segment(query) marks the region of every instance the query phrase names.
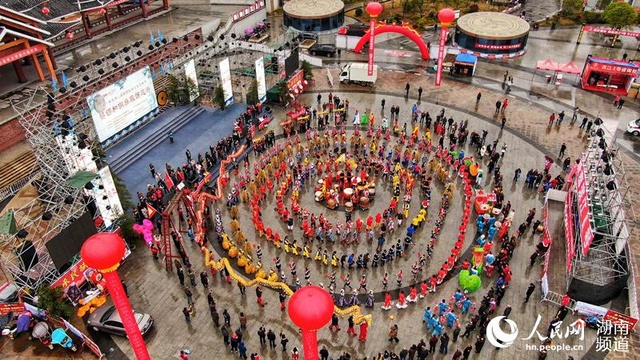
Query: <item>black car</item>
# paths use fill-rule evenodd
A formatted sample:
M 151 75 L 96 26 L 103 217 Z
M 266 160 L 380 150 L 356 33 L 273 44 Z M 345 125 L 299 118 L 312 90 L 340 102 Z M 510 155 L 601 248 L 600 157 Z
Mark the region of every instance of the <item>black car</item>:
M 309 53 L 312 55 L 319 55 L 323 56 L 332 57 L 336 55 L 337 50 L 335 46 L 327 44 L 316 44 L 309 48 Z
M 345 25 L 346 29 L 346 35 L 353 36 L 364 36 L 365 34 L 369 29 L 369 25 L 362 23 L 357 22 L 359 23 L 349 24 L 351 25 Z

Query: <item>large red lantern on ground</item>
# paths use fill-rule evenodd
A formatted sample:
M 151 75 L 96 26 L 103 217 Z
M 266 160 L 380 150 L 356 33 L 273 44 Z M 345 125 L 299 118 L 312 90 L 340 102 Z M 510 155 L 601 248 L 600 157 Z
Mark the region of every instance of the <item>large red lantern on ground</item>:
M 123 324 L 128 338 L 134 352 L 138 360 L 150 360 L 150 357 L 136 320 L 118 274 L 117 270 L 126 250 L 124 240 L 119 236 L 113 233 L 98 233 L 88 238 L 84 243 L 81 249 L 81 256 L 86 265 L 99 271 L 104 274 L 106 285 Z
M 317 360 L 319 356 L 317 341 L 317 331 L 326 325 L 331 320 L 334 308 L 333 300 L 329 294 L 322 288 L 315 286 L 306 286 L 295 292 L 289 301 L 288 308 L 289 315 L 293 323 L 298 327 L 302 329 L 302 335 L 304 359 L 309 360 Z

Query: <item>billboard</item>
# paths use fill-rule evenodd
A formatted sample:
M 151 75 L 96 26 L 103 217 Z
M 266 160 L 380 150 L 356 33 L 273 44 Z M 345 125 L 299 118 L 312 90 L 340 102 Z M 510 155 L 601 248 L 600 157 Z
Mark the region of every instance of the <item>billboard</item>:
M 191 102 L 195 100 L 199 95 L 198 84 L 197 73 L 196 75 L 195 61 L 196 60 L 192 59 L 191 60 L 184 64 L 184 67 L 185 77 L 193 82 L 195 86 L 195 91 L 189 94 L 189 101 Z
M 222 85 L 225 101 L 225 105 L 228 106 L 233 103 L 233 93 L 231 80 L 230 65 L 229 58 L 226 58 L 219 63 L 221 85 Z
M 264 102 L 266 99 L 266 86 L 265 77 L 264 62 L 264 58 L 260 56 L 255 62 L 256 77 L 257 85 L 258 98 L 259 102 Z
M 110 85 L 87 97 L 87 101 L 93 120 L 99 140 L 104 143 L 116 135 L 122 135 L 130 125 L 144 118 L 149 114 L 157 109 L 158 105 L 155 92 L 150 68 L 148 66 Z
M 290 55 L 285 59 L 284 69 L 287 77 L 294 73 L 299 67 L 299 54 L 297 50 L 292 50 Z

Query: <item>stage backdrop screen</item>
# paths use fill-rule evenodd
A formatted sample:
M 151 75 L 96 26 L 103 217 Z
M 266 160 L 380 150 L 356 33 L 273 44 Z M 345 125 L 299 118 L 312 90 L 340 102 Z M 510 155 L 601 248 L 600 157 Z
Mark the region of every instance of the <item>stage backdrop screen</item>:
M 122 135 L 130 125 L 142 120 L 149 114 L 157 110 L 158 105 L 153 83 L 152 74 L 148 66 L 114 83 L 87 97 L 88 104 L 99 139 L 104 144 L 117 135 Z
M 92 216 L 86 211 L 80 218 L 75 220 L 71 224 L 52 239 L 46 243 L 46 247 L 58 271 L 63 268 L 69 263 L 71 259 L 79 253 L 84 241 L 92 235 L 97 233 Z
M 286 58 L 285 63 L 285 68 L 286 76 L 288 77 L 296 71 L 299 67 L 299 54 L 297 50 L 292 50 L 290 56 Z
M 219 64 L 220 74 L 220 78 L 222 85 L 225 101 L 225 105 L 228 106 L 233 103 L 233 92 L 231 78 L 230 65 L 229 58 L 224 58 Z

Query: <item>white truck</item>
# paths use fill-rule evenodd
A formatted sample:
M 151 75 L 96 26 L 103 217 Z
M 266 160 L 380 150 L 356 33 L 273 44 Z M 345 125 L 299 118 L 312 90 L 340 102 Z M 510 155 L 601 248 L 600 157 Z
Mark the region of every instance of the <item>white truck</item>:
M 354 83 L 367 86 L 373 86 L 377 79 L 377 74 L 378 68 L 375 64 L 373 68 L 373 73 L 370 77 L 368 74 L 368 63 L 349 63 L 344 65 L 339 76 L 340 83 Z

